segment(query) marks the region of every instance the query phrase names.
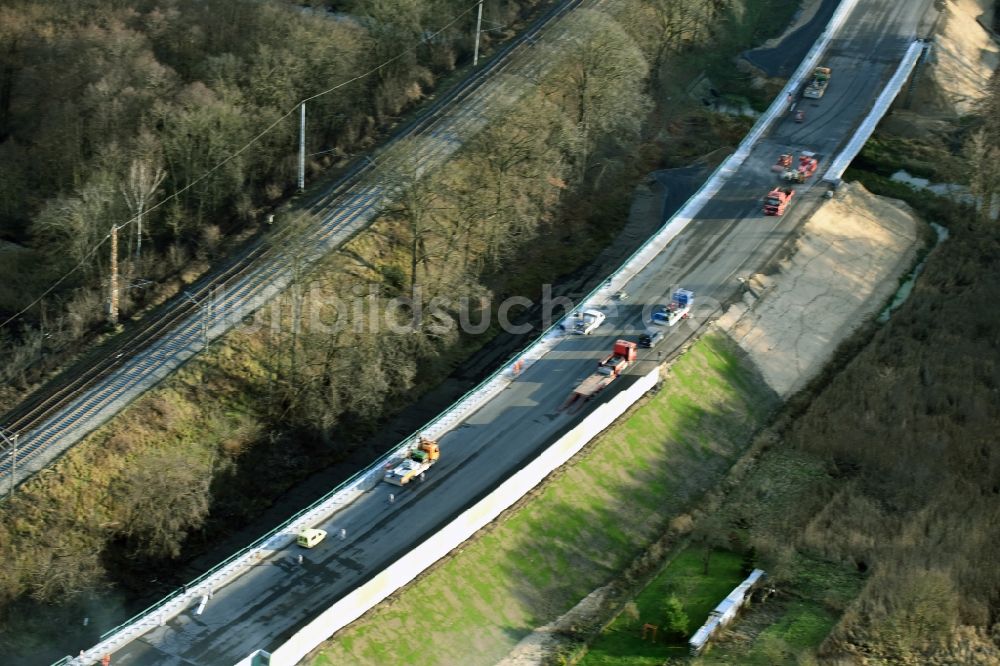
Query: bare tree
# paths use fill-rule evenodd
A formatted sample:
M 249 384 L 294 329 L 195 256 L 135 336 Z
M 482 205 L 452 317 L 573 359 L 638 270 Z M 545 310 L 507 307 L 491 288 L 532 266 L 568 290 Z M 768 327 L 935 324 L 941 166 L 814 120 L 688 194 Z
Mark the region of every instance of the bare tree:
M 122 195 L 135 222 L 129 245 L 129 256 L 132 257 L 132 246 L 135 246 L 134 258 L 135 266 L 140 262 L 143 231 L 143 216 L 159 187 L 167 175 L 161 165 L 161 158 L 156 152 L 135 159 L 131 164 L 127 179 L 121 186 Z M 149 141 L 153 140 L 151 136 L 145 135 Z
M 970 185 L 971 192 L 976 198 L 976 207 L 981 221 L 987 223 L 992 220 L 995 197 L 1000 190 L 1000 146 L 993 142 L 987 130 L 983 129 L 974 133 L 966 147 L 966 152 L 969 163 L 969 170 L 971 174 Z
M 135 541 L 135 547 L 138 552 L 155 556 L 177 556 L 189 530 L 201 526 L 208 514 L 213 461 L 192 451 L 175 448 L 149 453 L 144 458 L 133 461 L 118 483 L 116 496 L 124 514 L 124 533 Z
M 595 10 L 581 10 L 568 18 L 572 22 L 574 39 L 566 45 L 557 45 L 552 57 L 561 65 L 555 69 L 546 86 L 564 97 L 568 113 L 572 113 L 580 138 L 576 160 L 581 171 L 586 174 L 598 143 L 611 145 L 634 136 L 640 129 L 642 119 L 651 104 L 644 92 L 645 82 L 649 69 L 647 61 L 631 36 L 611 16 Z
M 426 275 L 430 263 L 436 255 L 436 241 L 441 230 L 439 217 L 444 211 L 441 195 L 427 182 L 426 174 L 421 173 L 418 165 L 406 161 L 383 173 L 387 190 L 391 193 L 392 202 L 386 210 L 385 217 L 396 224 L 390 226 L 387 238 L 406 252 L 409 289 L 412 297 L 416 298 L 416 289 L 419 279 L 418 273 L 422 268 Z
M 703 549 L 703 573 L 707 575 L 709 573 L 711 557 L 714 551 L 718 549 L 726 549 L 729 545 L 726 522 L 716 513 L 710 513 L 702 516 L 695 524 L 691 538 L 693 543 Z
M 37 551 L 28 566 L 28 587 L 33 598 L 39 601 L 49 602 L 71 598 L 95 586 L 101 578 L 103 570 L 98 549 L 87 551 L 75 544 L 65 543 L 51 544 Z

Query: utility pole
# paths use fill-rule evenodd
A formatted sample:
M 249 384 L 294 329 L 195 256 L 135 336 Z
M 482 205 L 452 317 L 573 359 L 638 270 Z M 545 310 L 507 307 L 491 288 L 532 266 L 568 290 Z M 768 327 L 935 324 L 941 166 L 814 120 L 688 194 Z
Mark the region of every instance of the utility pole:
M 119 290 L 118 283 L 119 279 L 118 264 L 118 225 L 112 225 L 111 233 L 110 290 L 109 321 L 111 325 L 117 327 L 119 320 Z
M 16 480 L 16 465 L 17 445 L 18 433 L 13 433 L 9 438 L 7 435 L 4 428 L 0 428 L 0 435 L 8 444 L 11 448 L 11 460 L 10 481 L 8 499 L 12 497 L 15 488 Z
M 204 346 L 207 349 L 209 341 L 208 337 L 209 329 L 209 323 L 210 309 L 209 309 L 211 294 L 199 301 L 189 292 L 185 290 L 183 293 L 200 311 Z
M 473 64 L 475 68 L 478 64 L 481 27 L 483 8 L 483 0 L 479 0 L 477 12 L 477 18 L 474 51 L 474 59 Z
M 305 137 L 306 109 L 305 102 L 300 103 L 300 124 L 299 143 L 298 186 L 298 191 L 304 191 L 305 171 Z

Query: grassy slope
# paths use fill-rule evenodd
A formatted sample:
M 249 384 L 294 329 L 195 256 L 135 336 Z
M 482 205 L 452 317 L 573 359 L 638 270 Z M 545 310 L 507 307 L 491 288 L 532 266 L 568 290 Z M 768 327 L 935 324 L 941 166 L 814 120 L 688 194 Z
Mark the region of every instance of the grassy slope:
M 779 594 L 768 599 L 765 604 L 755 606 L 711 644 L 699 661 L 705 664 L 745 664 L 749 666 L 770 666 L 777 663 L 793 663 L 814 651 L 827 636 L 840 618 L 843 610 L 858 593 L 863 583 L 863 578 L 853 569 L 838 564 L 796 554 L 787 564 L 787 571 L 779 587 Z
M 706 664 L 743 664 L 764 666 L 791 661 L 817 647 L 838 621 L 844 608 L 857 596 L 864 579 L 851 568 L 789 551 L 786 560 L 769 560 L 761 564 L 780 579 L 780 593 L 742 616 L 740 621 L 713 643 L 698 662 Z M 665 567 L 664 571 L 634 598 L 641 612 L 639 621 L 630 621 L 623 615 L 616 619 L 591 645 L 582 663 L 586 666 L 608 666 L 616 664 L 662 664 L 664 659 L 681 659 L 688 653 L 686 644 L 654 644 L 640 640 L 642 623 L 660 624 L 657 605 L 669 588 L 681 599 L 690 620 L 689 633 L 693 633 L 705 619 L 708 613 L 742 578 L 740 557 L 732 554 L 712 556 L 710 575 L 701 574 L 702 553 L 690 548 L 681 552 Z M 821 462 L 795 452 L 777 451 L 762 460 L 736 492 L 741 499 L 751 492 L 761 504 L 758 528 L 773 533 L 781 533 L 786 519 L 797 515 L 798 507 L 807 506 L 804 499 L 820 480 L 828 478 Z M 721 512 L 730 526 L 743 516 L 730 504 Z
M 572 465 L 549 480 L 531 501 L 491 527 L 405 591 L 330 641 L 312 663 L 317 664 L 456 664 L 493 663 L 530 630 L 562 613 L 590 591 L 606 582 L 664 529 L 665 522 L 694 496 L 717 481 L 774 405 L 774 396 L 724 341 L 713 336 L 701 341 L 673 366 L 673 372 L 661 391 L 624 422 L 610 429 Z M 420 641 L 400 640 L 406 636 L 420 636 Z

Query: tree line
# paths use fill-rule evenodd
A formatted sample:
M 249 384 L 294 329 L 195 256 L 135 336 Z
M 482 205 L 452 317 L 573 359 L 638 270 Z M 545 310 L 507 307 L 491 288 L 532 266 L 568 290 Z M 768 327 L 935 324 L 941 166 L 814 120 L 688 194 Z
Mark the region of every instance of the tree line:
M 155 286 L 184 271 L 202 271 L 221 240 L 253 229 L 295 186 L 298 118 L 287 117 L 243 154 L 225 160 L 301 100 L 394 60 L 375 74 L 310 102 L 307 142 L 311 175 L 371 145 L 378 132 L 421 98 L 470 51 L 473 17 L 467 16 L 427 41 L 426 37 L 470 7 L 460 0 L 357 0 L 339 5 L 337 12 L 307 12 L 293 2 L 237 0 L 152 0 L 124 3 L 107 0 L 71 4 L 41 0 L 13 0 L 0 7 L 0 242 L 0 318 L 25 308 L 59 277 L 79 265 L 80 269 L 22 317 L 0 331 L 0 378 L 22 390 L 38 375 L 24 369 L 44 370 L 55 350 L 94 331 L 104 316 L 110 255 L 107 247 L 95 250 L 112 228 L 144 211 L 142 225 L 132 224 L 120 232 L 123 317 L 171 293 Z M 486 15 L 503 24 L 511 24 L 531 8 L 531 0 L 491 0 Z M 179 196 L 153 211 L 151 205 L 178 191 Z
M 424 179 L 402 168 L 383 175 L 401 194 L 370 229 L 270 306 L 281 312 L 282 324 L 260 349 L 261 362 L 274 365 L 265 390 L 287 425 L 308 427 L 315 438 L 326 439 L 338 432 L 332 427 L 343 417 L 354 423 L 379 418 L 383 405 L 410 391 L 422 365 L 454 348 L 460 336 L 460 303 L 473 303 L 493 292 L 490 274 L 518 266 L 528 245 L 558 219 L 564 198 L 594 197 L 609 180 L 608 169 L 623 172 L 651 104 L 645 88 L 648 65 L 640 48 L 616 20 L 601 12 L 581 9 L 566 19 L 571 41 L 546 49 L 551 72 L 512 108 L 505 110 L 439 171 Z M 314 312 L 335 297 L 344 303 L 359 293 L 367 293 L 364 309 L 337 313 L 339 325 L 335 331 L 299 329 L 293 320 L 304 307 Z M 392 331 L 382 325 L 392 300 L 403 296 L 410 304 Z M 424 317 L 419 326 L 406 327 L 414 308 L 429 314 L 437 304 L 435 319 Z M 602 161 L 604 174 L 599 179 L 593 161 Z M 476 311 L 470 317 L 479 321 L 485 313 Z M 378 285 L 374 293 L 364 292 L 371 285 Z M 372 327 L 372 312 L 380 325 Z M 302 303 L 307 294 L 314 302 Z

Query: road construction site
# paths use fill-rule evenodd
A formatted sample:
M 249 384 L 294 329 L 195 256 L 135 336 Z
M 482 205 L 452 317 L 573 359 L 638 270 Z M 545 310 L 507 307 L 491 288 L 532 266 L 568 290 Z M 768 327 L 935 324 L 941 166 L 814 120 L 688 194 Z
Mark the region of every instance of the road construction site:
M 390 495 L 390 483 L 371 488 L 318 526 L 337 536 L 310 550 L 301 566 L 289 567 L 288 553 L 276 547 L 262 563 L 215 591 L 199 612 L 159 618 L 159 625 L 115 652 L 116 663 L 235 663 L 256 648 L 267 649 L 280 643 L 333 602 L 366 581 L 435 532 L 464 507 L 470 506 L 574 425 L 574 417 L 559 408 L 619 338 L 635 337 L 649 325 L 647 310 L 665 302 L 676 287 L 689 288 L 697 297 L 689 320 L 674 327 L 658 347 L 638 353 L 633 369 L 589 401 L 595 407 L 613 398 L 680 348 L 700 326 L 741 293 L 739 278 L 766 267 L 794 231 L 822 203 L 830 188 L 813 177 L 796 186 L 796 196 L 782 216 L 765 217 L 762 200 L 776 182 L 771 167 L 777 155 L 806 151 L 834 156 L 853 134 L 920 27 L 927 2 L 873 9 L 860 2 L 823 59 L 835 76 L 822 100 L 813 101 L 802 123 L 787 113 L 772 125 L 735 171 L 724 174 L 724 182 L 673 241 L 623 287 L 628 297 L 597 302 L 607 320 L 588 335 L 551 335 L 551 351 L 536 359 L 513 381 L 439 438 L 442 455 L 423 481 Z

